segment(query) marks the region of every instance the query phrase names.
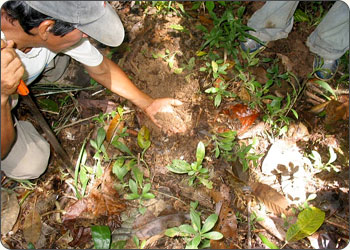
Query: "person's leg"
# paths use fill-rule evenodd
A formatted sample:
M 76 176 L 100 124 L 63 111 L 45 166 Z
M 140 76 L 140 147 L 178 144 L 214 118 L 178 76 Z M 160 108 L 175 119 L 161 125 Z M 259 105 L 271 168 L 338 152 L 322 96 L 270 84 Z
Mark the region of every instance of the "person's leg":
M 325 59 L 330 60 L 334 60 L 340 58 L 349 48 L 349 9 L 346 3 L 340 1 L 336 1 L 332 7 L 314 31 L 309 36 L 306 43 L 310 50 L 312 52 L 320 56 Z
M 39 134 L 31 123 L 27 121 L 16 121 L 16 125 L 17 136 L 16 141 L 8 155 L 1 162 L 1 170 L 9 177 L 17 179 L 34 179 L 39 177 L 45 171 L 47 167 L 50 154 L 50 146 L 48 142 Z
M 299 2 L 297 1 L 267 1 L 261 8 L 254 13 L 248 21 L 247 25 L 255 30 L 249 33 L 253 35 L 265 42 L 286 38 L 291 30 L 293 25 L 293 16 Z

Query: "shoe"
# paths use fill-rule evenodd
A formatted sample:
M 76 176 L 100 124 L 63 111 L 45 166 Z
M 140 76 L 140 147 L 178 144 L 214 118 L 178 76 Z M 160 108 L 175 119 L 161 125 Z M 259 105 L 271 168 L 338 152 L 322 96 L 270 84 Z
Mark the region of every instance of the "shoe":
M 258 52 L 260 52 L 264 50 L 265 48 L 266 47 L 259 43 L 254 40 L 248 38 L 245 42 L 241 42 L 240 45 L 243 51 L 246 52 L 253 53 L 257 51 Z
M 319 78 L 318 79 L 326 81 L 332 79 L 337 71 L 339 64 L 339 59 L 333 60 L 326 60 L 321 57 L 317 55 L 314 57 L 313 68 L 315 77 Z

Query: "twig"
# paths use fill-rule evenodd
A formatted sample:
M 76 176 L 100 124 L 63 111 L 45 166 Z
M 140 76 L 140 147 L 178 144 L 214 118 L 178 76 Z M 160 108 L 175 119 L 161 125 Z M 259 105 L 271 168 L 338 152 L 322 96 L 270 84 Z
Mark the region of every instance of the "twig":
M 347 224 L 341 225 L 343 224 L 339 224 L 335 222 L 333 222 L 329 220 L 325 220 L 325 222 L 334 226 L 338 227 L 347 231 L 349 231 L 349 227 L 345 226 Z
M 53 211 L 49 211 L 41 215 L 41 217 L 42 217 L 55 213 L 63 213 L 66 211 L 64 210 L 51 210 Z
M 80 123 L 94 118 L 99 116 L 99 114 L 95 114 L 97 115 L 94 115 L 90 117 L 79 120 L 63 126 L 59 127 L 54 129 L 55 132 L 64 128 L 66 128 Z
M 162 192 L 157 190 L 153 190 L 152 188 L 152 191 L 157 192 L 163 195 L 168 197 L 173 198 L 181 202 L 186 205 L 187 205 L 187 203 L 176 197 Z
M 247 220 L 248 226 L 247 239 L 248 243 L 246 244 L 248 245 L 247 248 L 250 249 L 251 249 L 251 200 L 250 196 L 248 196 L 247 213 Z

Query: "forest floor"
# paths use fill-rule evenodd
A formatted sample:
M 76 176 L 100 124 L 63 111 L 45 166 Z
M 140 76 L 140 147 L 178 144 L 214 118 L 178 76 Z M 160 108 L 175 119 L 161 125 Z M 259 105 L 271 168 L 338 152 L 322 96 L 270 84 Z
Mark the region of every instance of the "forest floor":
M 337 74 L 328 83 L 334 93 L 325 91 L 311 75 L 313 56 L 306 45 L 307 36 L 315 29 L 321 8 L 327 11 L 332 3 L 301 2 L 296 13 L 306 20 L 296 22 L 288 38 L 268 43 L 265 49 L 253 57 L 245 56 L 236 44 L 236 57 L 221 47 L 206 47 L 198 54 L 205 41 L 204 32 L 195 27 L 201 25 L 210 31 L 216 26 L 203 3 L 198 9 L 193 8 L 194 2 L 153 3 L 111 2 L 125 26 L 126 38 L 123 44 L 115 49 L 93 42 L 99 50 L 118 64 L 127 74 L 136 86 L 153 98 L 172 97 L 184 102 L 176 110 L 178 119 L 184 122 L 187 129 L 185 133 L 168 135 L 156 126 L 134 105 L 93 82 L 79 64 L 73 60 L 63 80 L 47 87 L 39 83 L 31 86 L 31 91 L 42 112 L 68 154 L 77 174 L 72 176 L 65 169 L 60 158 L 53 149 L 47 171 L 39 179 L 22 182 L 3 177 L 1 199 L 2 208 L 1 221 L 2 243 L 6 248 L 87 249 L 95 247 L 125 248 L 180 249 L 186 246 L 194 236 L 169 236 L 164 230 L 186 224 L 193 225 L 197 215 L 204 224 L 209 215 L 216 214 L 218 219 L 213 230 L 223 234 L 222 240 L 210 240 L 211 248 L 228 249 L 267 248 L 273 244 L 279 247 L 297 249 L 344 248 L 349 243 L 349 96 L 348 53 L 343 57 Z M 264 2 L 242 2 L 230 5 L 236 16 L 240 6 L 246 7 L 241 22 L 245 24 L 254 11 L 261 7 Z M 16 111 L 19 118 L 29 120 L 42 132 L 26 106 L 21 103 Z M 173 124 L 167 113 L 160 114 L 164 127 Z M 218 17 L 225 13 L 225 8 L 216 2 L 214 11 Z M 221 93 L 207 93 L 210 87 Z M 199 243 L 205 244 L 203 233 Z

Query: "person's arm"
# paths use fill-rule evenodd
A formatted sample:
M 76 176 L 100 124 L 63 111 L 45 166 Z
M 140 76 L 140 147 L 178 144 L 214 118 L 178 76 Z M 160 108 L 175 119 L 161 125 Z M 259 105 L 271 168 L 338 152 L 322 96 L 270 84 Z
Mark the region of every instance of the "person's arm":
M 102 63 L 99 65 L 94 67 L 86 66 L 85 67 L 91 77 L 104 86 L 109 89 L 113 92 L 129 100 L 144 111 L 151 119 L 157 126 L 162 127 L 162 124 L 155 118 L 155 114 L 164 110 L 171 110 L 173 106 L 178 106 L 182 104 L 181 102 L 175 99 L 169 98 L 164 98 L 154 99 L 147 95 L 137 88 L 119 66 L 115 63 L 108 59 L 109 58 L 104 57 Z M 184 132 L 185 128 L 184 124 L 178 124 L 172 128 L 171 127 L 172 132 Z
M 13 123 L 11 112 L 11 105 L 9 101 L 9 96 L 15 93 L 20 80 L 24 73 L 24 69 L 21 62 L 13 48 L 13 41 L 7 41 L 7 46 L 5 49 L 6 43 L 1 39 L 1 103 L 1 160 L 7 155 L 11 148 L 15 140 L 16 132 Z

